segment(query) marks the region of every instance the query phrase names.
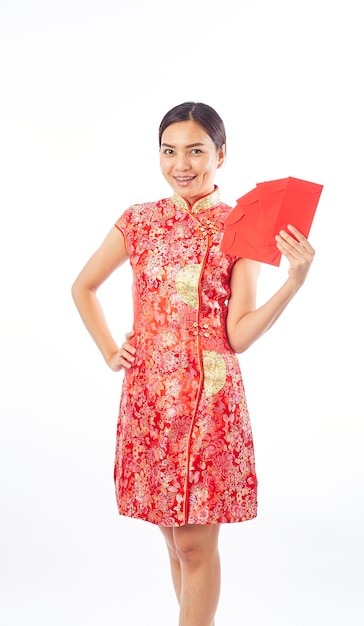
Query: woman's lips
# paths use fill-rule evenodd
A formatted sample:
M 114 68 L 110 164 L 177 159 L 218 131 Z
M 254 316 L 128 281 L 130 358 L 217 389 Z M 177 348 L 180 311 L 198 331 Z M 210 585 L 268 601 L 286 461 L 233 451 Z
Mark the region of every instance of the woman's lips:
M 174 177 L 177 183 L 182 186 L 187 186 L 191 181 L 195 179 L 195 176 L 191 176 L 187 177 Z

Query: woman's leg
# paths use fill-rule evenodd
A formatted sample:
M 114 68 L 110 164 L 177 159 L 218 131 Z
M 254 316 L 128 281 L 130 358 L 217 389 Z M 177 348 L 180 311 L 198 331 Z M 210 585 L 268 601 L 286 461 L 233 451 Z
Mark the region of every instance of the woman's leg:
M 181 587 L 181 570 L 180 561 L 176 551 L 173 534 L 173 528 L 160 527 L 160 529 L 165 538 L 169 555 L 172 578 L 175 591 L 177 597 L 178 603 L 180 603 Z
M 171 529 L 161 528 L 166 539 L 171 561 L 172 574 L 177 596 L 180 604 L 180 615 L 179 626 L 214 626 L 214 617 L 218 602 L 220 590 L 220 562 L 218 548 L 219 525 L 186 525 L 181 527 Z

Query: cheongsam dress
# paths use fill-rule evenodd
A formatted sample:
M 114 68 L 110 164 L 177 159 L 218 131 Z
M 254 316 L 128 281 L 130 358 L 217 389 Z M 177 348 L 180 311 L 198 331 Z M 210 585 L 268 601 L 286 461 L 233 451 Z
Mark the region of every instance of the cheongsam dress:
M 236 258 L 223 253 L 220 248 L 224 220 L 231 208 L 220 201 L 219 189 L 215 187 L 214 192 L 200 199 L 192 206 L 176 193 L 171 198 L 132 206 L 125 211 L 115 225 L 123 234 L 133 274 L 133 299 L 136 358 L 131 368 L 124 371 L 117 429 L 114 479 L 119 514 L 168 527 L 190 524 L 205 524 L 238 522 L 254 518 L 257 513 L 257 484 L 251 426 L 238 358 L 229 345 L 226 332 L 227 307 L 230 294 L 230 276 Z

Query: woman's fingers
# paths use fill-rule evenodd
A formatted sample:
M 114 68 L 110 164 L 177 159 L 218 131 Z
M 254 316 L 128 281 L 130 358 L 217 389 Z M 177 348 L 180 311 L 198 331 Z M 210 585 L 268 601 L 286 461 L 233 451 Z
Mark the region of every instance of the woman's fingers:
M 136 350 L 134 346 L 127 342 L 124 342 L 124 343 L 121 347 L 119 352 L 122 364 L 126 367 L 131 365 L 134 362 Z
M 109 366 L 112 370 L 117 372 L 124 368 L 129 369 L 133 364 L 135 360 L 136 348 L 129 342 L 135 334 L 134 329 L 125 334 L 126 340 L 122 345 L 117 352 L 114 353 L 108 362 Z
M 120 362 L 126 369 L 130 368 L 133 363 L 135 359 L 135 355 L 136 351 L 135 347 L 130 343 L 130 339 L 135 335 L 135 331 L 133 330 L 125 334 L 126 340 L 122 345 L 119 351 L 120 358 Z
M 288 258 L 291 256 L 297 258 L 305 257 L 308 260 L 313 258 L 315 251 L 305 236 L 297 229 L 293 226 L 289 224 L 288 228 L 292 234 L 290 234 L 282 229 L 276 237 L 277 245 L 280 250 Z
M 287 227 L 290 232 L 294 235 L 294 237 L 303 248 L 307 251 L 313 256 L 315 254 L 315 250 L 314 249 L 311 245 L 308 240 L 297 228 L 292 225 L 288 225 Z
M 295 282 L 298 286 L 302 285 L 305 280 L 315 254 L 315 251 L 305 236 L 297 229 L 293 226 L 289 224 L 288 229 L 292 235 L 282 229 L 276 237 L 277 246 L 280 251 L 286 257 L 289 262 L 289 275 Z

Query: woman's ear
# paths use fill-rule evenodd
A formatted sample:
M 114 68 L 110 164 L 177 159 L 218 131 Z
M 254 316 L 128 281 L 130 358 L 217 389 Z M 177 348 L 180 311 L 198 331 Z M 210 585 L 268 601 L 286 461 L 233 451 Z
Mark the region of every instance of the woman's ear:
M 224 164 L 225 158 L 225 145 L 224 143 L 218 151 L 218 161 L 217 168 L 219 168 Z

